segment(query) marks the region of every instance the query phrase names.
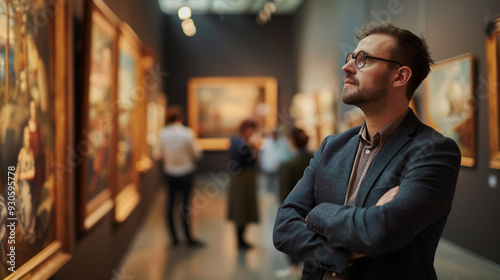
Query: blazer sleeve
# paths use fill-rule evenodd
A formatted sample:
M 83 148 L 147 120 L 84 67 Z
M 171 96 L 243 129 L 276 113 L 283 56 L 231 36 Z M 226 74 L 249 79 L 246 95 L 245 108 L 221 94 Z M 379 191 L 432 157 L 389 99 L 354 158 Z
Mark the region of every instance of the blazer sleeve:
M 439 142 L 429 141 L 423 141 L 411 154 L 407 155 L 407 162 L 397 163 L 405 165 L 405 171 L 401 179 L 399 192 L 393 200 L 379 207 L 371 206 L 363 208 L 325 203 L 319 204 L 310 211 L 307 220 L 307 226 L 325 238 L 332 246 L 345 248 L 350 251 L 374 256 L 394 251 L 411 243 L 415 236 L 435 222 L 446 217 L 450 211 L 460 165 L 460 152 L 454 141 L 448 138 L 442 138 Z
M 313 273 L 319 268 L 325 269 L 341 273 L 346 269 L 350 261 L 350 252 L 346 250 L 330 245 L 326 237 L 319 234 L 306 226 L 305 217 L 315 207 L 314 189 L 314 181 L 315 175 L 326 141 L 325 139 L 306 169 L 302 178 L 287 197 L 278 210 L 273 233 L 273 241 L 276 248 L 285 253 L 304 262 L 304 273 Z

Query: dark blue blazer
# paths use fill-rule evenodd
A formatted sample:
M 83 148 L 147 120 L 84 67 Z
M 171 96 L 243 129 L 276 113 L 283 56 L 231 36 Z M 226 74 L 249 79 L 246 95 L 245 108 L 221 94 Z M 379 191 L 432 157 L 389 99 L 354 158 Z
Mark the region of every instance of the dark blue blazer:
M 323 142 L 300 180 L 278 210 L 273 233 L 273 241 L 277 249 L 305 262 L 302 279 L 321 279 L 326 270 L 348 274 L 350 279 L 437 279 L 433 265 L 436 248 L 451 208 L 461 159 L 460 151 L 454 141 L 441 135 L 433 129 L 421 123 L 411 110 L 382 148 L 369 169 L 360 187 L 354 207 L 343 205 L 359 141 L 359 126 L 344 133 L 327 137 Z M 401 186 L 397 196 L 390 202 L 380 207 L 374 206 L 381 196 L 394 186 Z M 350 263 L 351 252 L 368 255 Z

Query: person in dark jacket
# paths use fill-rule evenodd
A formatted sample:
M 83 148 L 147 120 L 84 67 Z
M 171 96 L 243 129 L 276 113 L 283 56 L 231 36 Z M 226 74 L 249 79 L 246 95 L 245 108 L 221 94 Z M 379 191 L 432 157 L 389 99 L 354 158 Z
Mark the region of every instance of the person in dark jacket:
M 293 126 L 289 134 L 288 141 L 290 149 L 293 154 L 292 158 L 282 163 L 279 168 L 279 181 L 280 203 L 284 201 L 293 188 L 302 177 L 304 171 L 313 157 L 313 153 L 307 150 L 307 146 L 309 139 L 309 137 L 304 130 Z M 276 277 L 287 278 L 296 278 L 300 276 L 301 268 L 301 263 L 299 259 L 289 256 L 291 267 L 286 269 L 276 271 Z
M 243 249 L 250 249 L 252 246 L 244 240 L 244 235 L 247 224 L 251 222 L 258 222 L 258 215 L 256 191 L 256 161 L 259 148 L 256 136 L 257 124 L 254 120 L 248 119 L 241 123 L 239 129 L 239 134 L 231 138 L 231 142 L 229 150 L 230 161 L 227 166 L 231 175 L 228 192 L 228 219 L 235 223 L 238 244 L 238 248 Z

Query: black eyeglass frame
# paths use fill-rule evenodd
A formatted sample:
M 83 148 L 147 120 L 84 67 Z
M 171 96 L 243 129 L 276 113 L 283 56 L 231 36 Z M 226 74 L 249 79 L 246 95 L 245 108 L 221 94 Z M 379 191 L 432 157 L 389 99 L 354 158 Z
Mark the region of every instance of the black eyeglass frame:
M 382 61 L 394 63 L 398 64 L 401 68 L 402 67 L 404 66 L 400 63 L 392 60 L 381 58 L 370 56 L 366 54 L 367 53 L 363 51 L 359 51 L 355 56 L 353 52 L 349 52 L 346 57 L 345 63 L 347 64 L 349 61 L 354 59 L 355 65 L 357 69 L 362 69 L 365 65 L 368 58 L 369 58 Z M 363 53 L 365 57 L 365 58 L 363 61 L 361 66 L 358 66 L 357 62 L 356 64 L 356 60 L 358 56 L 361 53 Z M 349 57 L 351 54 L 352 58 L 350 60 Z

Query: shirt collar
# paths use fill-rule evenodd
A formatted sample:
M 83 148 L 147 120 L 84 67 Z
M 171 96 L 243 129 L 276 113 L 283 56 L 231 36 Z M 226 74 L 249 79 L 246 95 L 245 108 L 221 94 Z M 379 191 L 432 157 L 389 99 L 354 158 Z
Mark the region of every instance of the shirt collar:
M 409 111 L 409 107 L 405 112 L 393 121 L 385 126 L 381 129 L 376 132 L 370 142 L 367 138 L 367 134 L 366 121 L 364 121 L 359 133 L 359 137 L 362 142 L 366 145 L 370 146 L 375 147 L 379 145 L 382 146 L 388 140 L 390 136 L 395 130 L 402 122 L 408 113 Z

